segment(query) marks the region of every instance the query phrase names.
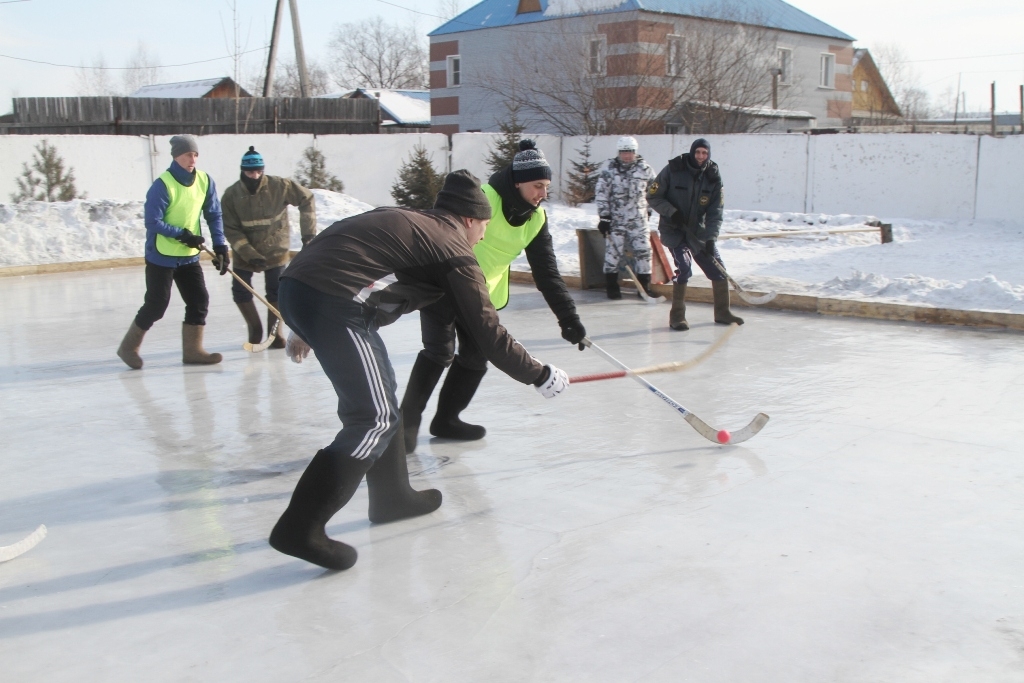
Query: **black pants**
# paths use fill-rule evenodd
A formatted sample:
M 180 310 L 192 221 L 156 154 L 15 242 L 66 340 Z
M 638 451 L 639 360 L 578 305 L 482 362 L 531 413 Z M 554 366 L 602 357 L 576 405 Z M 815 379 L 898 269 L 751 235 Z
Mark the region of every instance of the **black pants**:
M 486 369 L 487 359 L 471 336 L 457 320 L 454 309 L 444 298 L 437 302 L 420 310 L 421 335 L 425 354 L 429 359 L 440 365 L 447 367 L 456 359 L 456 338 L 458 341 L 458 363 L 467 369 L 481 371 Z
M 176 267 L 164 267 L 147 262 L 145 273 L 147 289 L 143 305 L 136 314 L 135 325 L 144 330 L 149 330 L 156 321 L 162 318 L 170 302 L 172 281 L 175 284 L 186 306 L 184 322 L 191 325 L 205 325 L 209 304 L 209 297 L 200 263 L 197 261 L 190 264 Z
M 279 267 L 267 269 L 264 271 L 266 297 L 269 302 L 277 302 L 280 277 L 284 269 L 284 265 Z M 236 280 L 232 279 L 232 293 L 234 302 L 239 303 L 249 302 L 253 300 L 253 295 L 247 290 Z M 233 271 L 250 286 L 252 286 L 253 271 L 249 271 L 236 268 Z

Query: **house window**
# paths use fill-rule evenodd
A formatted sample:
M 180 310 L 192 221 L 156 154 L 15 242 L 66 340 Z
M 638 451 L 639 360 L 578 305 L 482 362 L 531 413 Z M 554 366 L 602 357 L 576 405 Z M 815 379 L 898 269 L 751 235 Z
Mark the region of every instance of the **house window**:
M 780 84 L 792 84 L 792 49 L 788 48 L 778 48 L 778 64 L 777 68 L 780 70 L 779 81 Z
M 864 92 L 868 92 L 869 88 L 869 84 L 867 80 L 862 80 L 860 86 L 861 84 L 861 91 Z
M 459 55 L 447 56 L 447 88 L 458 87 L 461 85 L 461 59 Z
M 681 76 L 683 72 L 684 56 L 683 52 L 684 48 L 684 38 L 680 35 L 669 34 L 667 38 L 667 75 L 675 77 Z
M 605 36 L 601 36 L 590 40 L 589 47 L 589 70 L 591 74 L 600 75 L 604 75 L 606 72 L 607 41 Z
M 819 87 L 834 89 L 835 63 L 835 55 L 830 53 L 821 54 Z

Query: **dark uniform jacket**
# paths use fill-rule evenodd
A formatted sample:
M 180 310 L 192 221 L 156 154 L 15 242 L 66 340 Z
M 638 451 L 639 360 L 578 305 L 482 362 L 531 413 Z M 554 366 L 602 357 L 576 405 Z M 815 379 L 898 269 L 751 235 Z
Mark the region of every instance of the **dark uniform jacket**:
M 648 204 L 660 214 L 659 229 L 662 242 L 669 248 L 676 248 L 685 241 L 693 250 L 702 251 L 707 240 L 717 239 L 723 219 L 724 199 L 722 180 L 717 164 L 709 159 L 702 168 L 697 168 L 690 163 L 690 154 L 686 153 L 670 160 L 668 164 L 659 174 L 648 190 Z
M 460 322 L 471 335 L 488 360 L 499 369 L 524 384 L 534 383 L 541 375 L 544 367 L 500 325 L 489 296 L 484 278 L 459 219 L 445 211 L 379 208 L 335 223 L 319 234 L 303 248 L 286 269 L 284 277 L 298 280 L 326 294 L 356 301 L 371 309 L 378 325 L 388 325 L 402 315 L 448 297 Z
M 287 209 L 288 205 L 298 206 L 300 213 L 300 229 L 303 237 L 316 235 L 316 221 L 314 196 L 310 190 L 287 178 L 263 175 L 255 193 L 251 193 L 240 179 L 225 191 L 221 203 L 223 208 L 224 232 L 232 248 L 236 269 L 260 272 L 265 268 L 254 268 L 249 259 L 263 258 L 268 269 L 283 265 L 288 261 L 290 245 L 290 228 Z

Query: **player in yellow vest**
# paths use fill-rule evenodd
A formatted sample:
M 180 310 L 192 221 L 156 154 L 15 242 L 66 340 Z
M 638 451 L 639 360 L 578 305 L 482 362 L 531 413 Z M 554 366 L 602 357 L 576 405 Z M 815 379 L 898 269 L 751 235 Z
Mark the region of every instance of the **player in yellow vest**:
M 200 215 L 204 216 L 210 230 L 218 260 L 214 262 L 223 276 L 229 265 L 228 247 L 223 233 L 221 208 L 213 180 L 204 172 L 197 169 L 198 148 L 194 136 L 182 135 L 170 138 L 173 163 L 153 184 L 147 194 L 144 217 L 147 232 L 145 249 L 146 271 L 146 292 L 144 302 L 117 351 L 117 355 L 131 368 L 140 369 L 143 364 L 139 351 L 146 331 L 163 316 L 170 302 L 172 282 L 176 285 L 186 307 L 182 330 L 183 360 L 184 364 L 215 364 L 222 360 L 221 354 L 205 352 L 202 343 L 203 331 L 208 310 L 209 297 L 199 260 L 199 246 L 205 242 L 200 226 Z
M 498 311 L 506 306 L 509 299 L 509 272 L 511 263 L 525 251 L 536 284 L 559 322 L 562 337 L 573 344 L 579 344 L 586 334 L 558 268 L 544 209 L 539 206 L 547 196 L 551 180 L 551 167 L 532 140 L 523 140 L 512 164 L 493 174 L 482 188 L 492 207 L 492 217 L 483 239 L 474 246 L 474 252 L 485 278 L 491 302 Z M 414 451 L 423 410 L 445 368 L 450 367 L 439 394 L 436 412 L 430 426 L 430 433 L 435 436 L 460 440 L 478 440 L 486 435 L 484 427 L 463 422 L 458 416 L 470 403 L 487 369 L 487 360 L 460 322 L 449 297 L 419 311 L 424 348 L 416 359 L 401 406 L 407 452 Z

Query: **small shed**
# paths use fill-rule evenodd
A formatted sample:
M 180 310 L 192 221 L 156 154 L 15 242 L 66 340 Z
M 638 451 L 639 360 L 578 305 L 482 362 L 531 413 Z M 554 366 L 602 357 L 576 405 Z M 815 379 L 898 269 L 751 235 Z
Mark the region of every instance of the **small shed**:
M 427 132 L 431 126 L 430 91 L 409 89 L 397 90 L 360 88 L 350 91 L 324 97 L 338 97 L 346 99 L 372 99 L 379 103 L 381 114 L 381 132 Z
M 144 86 L 132 93 L 129 97 L 144 98 L 183 99 L 214 99 L 218 98 L 253 97 L 244 88 L 237 86 L 234 80 L 228 76 L 208 79 L 162 84 L 156 84 Z

